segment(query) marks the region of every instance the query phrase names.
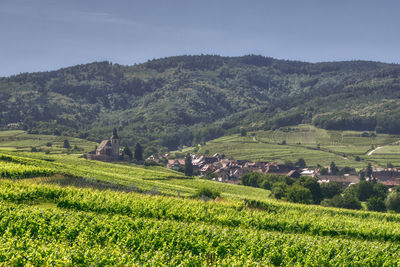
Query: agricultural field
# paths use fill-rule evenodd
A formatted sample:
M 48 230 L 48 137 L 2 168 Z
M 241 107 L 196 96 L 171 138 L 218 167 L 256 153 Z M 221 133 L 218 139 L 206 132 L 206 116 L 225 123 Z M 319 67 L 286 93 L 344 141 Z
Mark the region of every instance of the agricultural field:
M 30 180 L 0 180 L 0 238 L 2 245 L 0 251 L 0 262 L 12 265 L 136 265 L 219 265 L 242 266 L 267 265 L 281 266 L 290 265 L 309 265 L 318 266 L 345 265 L 394 266 L 400 264 L 400 215 L 336 209 L 293 204 L 270 200 L 263 201 L 261 206 L 256 208 L 247 201 L 222 199 L 206 202 L 188 197 L 184 198 L 106 191 L 49 185 L 38 185 Z
M 293 265 L 312 265 L 316 266 L 349 265 L 391 266 L 400 264 L 400 214 L 347 210 L 289 203 L 270 198 L 270 191 L 258 188 L 214 182 L 202 179 L 185 177 L 182 173 L 155 166 L 140 166 L 129 163 L 110 163 L 86 160 L 78 154 L 35 152 L 14 148 L 0 149 L 0 243 L 0 264 L 15 266 L 26 265 L 186 265 L 218 265 L 241 266 L 268 265 L 278 266 Z M 257 140 L 257 135 L 249 137 L 227 136 L 221 143 L 237 142 L 241 144 L 267 144 Z M 198 199 L 197 192 L 203 188 L 211 188 L 222 193 L 216 200 Z M 269 144 L 276 147 L 292 147 L 290 142 L 285 145 Z M 329 152 L 301 147 L 304 151 Z
M 81 139 L 69 137 L 49 135 L 29 134 L 27 132 L 20 130 L 15 130 L 11 131 L 0 131 L 0 150 L 8 150 L 12 151 L 16 150 L 21 151 L 30 151 L 33 147 L 44 152 L 48 151 L 47 153 L 53 154 L 72 153 L 79 153 L 81 154 L 89 151 L 94 150 L 95 146 L 97 143 Z M 71 148 L 70 150 L 63 148 L 64 140 L 67 140 L 69 141 Z M 75 145 L 78 148 L 74 149 Z
M 333 161 L 339 166 L 347 166 L 357 168 L 363 168 L 369 163 L 375 166 L 385 166 L 389 162 L 394 164 L 400 166 L 400 147 L 398 142 L 400 139 L 399 135 L 378 134 L 366 133 L 370 136 L 363 137 L 364 132 L 350 131 L 331 131 L 320 129 L 310 125 L 300 125 L 273 131 L 262 131 L 250 132 L 244 137 L 237 135 L 225 136 L 208 142 L 204 145 L 184 150 L 182 152 L 198 151 L 196 153 L 206 153 L 210 154 L 217 153 L 224 154 L 228 157 L 232 156 L 236 159 L 243 159 L 255 161 L 264 161 L 279 162 L 290 161 L 294 162 L 301 158 L 305 159 L 307 164 L 314 167 L 318 165 L 327 166 Z M 356 157 L 360 157 L 360 161 L 356 161 Z M 373 151 L 376 147 L 379 150 Z
M 121 164 L 92 161 L 77 157 L 77 155 L 47 155 L 43 153 L 17 152 L 4 151 L 0 156 L 0 161 L 10 162 L 52 170 L 56 174 L 66 177 L 77 177 L 89 182 L 99 182 L 108 184 L 111 186 L 119 186 L 129 191 L 156 191 L 163 194 L 176 196 L 179 194 L 183 196 L 193 195 L 200 187 L 208 186 L 219 190 L 223 197 L 241 199 L 245 198 L 256 199 L 265 199 L 269 197 L 270 191 L 262 189 L 215 182 L 197 178 L 198 177 L 191 178 L 185 177 L 182 173 L 156 166 L 141 166 L 127 163 Z M 57 179 L 53 180 L 44 177 L 41 182 L 57 183 Z

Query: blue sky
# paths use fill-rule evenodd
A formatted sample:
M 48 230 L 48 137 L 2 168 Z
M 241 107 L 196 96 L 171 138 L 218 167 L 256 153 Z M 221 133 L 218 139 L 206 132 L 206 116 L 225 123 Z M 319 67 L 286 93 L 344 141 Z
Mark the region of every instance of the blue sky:
M 104 60 L 127 65 L 144 62 L 154 58 L 186 54 L 218 54 L 226 56 L 238 56 L 246 54 L 258 54 L 279 58 L 314 62 L 348 60 L 358 59 L 400 63 L 400 1 L 384 0 L 272 0 L 205 0 L 201 1 L 185 0 L 148 0 L 144 1 L 122 0 L 0 0 L 0 76 L 36 71 L 52 70 L 62 67 Z

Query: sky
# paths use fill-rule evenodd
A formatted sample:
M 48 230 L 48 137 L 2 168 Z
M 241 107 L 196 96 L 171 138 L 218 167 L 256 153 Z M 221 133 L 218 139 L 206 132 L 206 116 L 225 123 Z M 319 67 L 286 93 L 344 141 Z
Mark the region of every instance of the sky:
M 255 54 L 277 58 L 312 62 L 354 60 L 371 60 L 392 63 L 400 63 L 400 0 L 204 0 L 200 1 L 190 0 L 35 0 L 0 0 L 0 76 L 7 76 L 24 72 L 48 71 L 63 67 L 103 60 L 125 65 L 131 65 L 156 58 L 188 54 L 216 54 L 226 56 L 239 56 L 249 54 Z

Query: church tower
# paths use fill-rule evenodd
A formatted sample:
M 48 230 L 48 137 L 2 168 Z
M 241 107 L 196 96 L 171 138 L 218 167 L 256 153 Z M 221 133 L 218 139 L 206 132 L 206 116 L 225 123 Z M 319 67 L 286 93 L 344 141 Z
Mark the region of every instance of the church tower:
M 119 137 L 118 137 L 116 128 L 113 129 L 113 134 L 110 139 L 112 148 L 112 157 L 117 159 L 119 156 L 120 143 Z

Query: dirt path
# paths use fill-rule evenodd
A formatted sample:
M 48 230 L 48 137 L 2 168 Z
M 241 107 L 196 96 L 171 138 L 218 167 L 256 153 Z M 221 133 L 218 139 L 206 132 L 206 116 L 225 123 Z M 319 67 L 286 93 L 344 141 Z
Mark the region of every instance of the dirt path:
M 372 155 L 375 151 L 381 148 L 383 148 L 379 146 L 366 154 L 369 156 Z

